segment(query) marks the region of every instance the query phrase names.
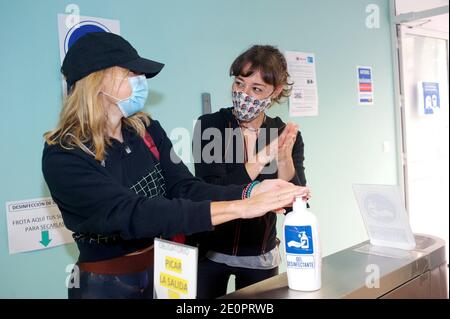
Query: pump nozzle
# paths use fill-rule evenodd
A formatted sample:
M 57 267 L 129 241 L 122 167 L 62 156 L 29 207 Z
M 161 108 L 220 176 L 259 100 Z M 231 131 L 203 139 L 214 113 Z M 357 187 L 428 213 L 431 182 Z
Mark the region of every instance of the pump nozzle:
M 293 208 L 294 212 L 298 212 L 303 211 L 307 209 L 306 201 L 303 200 L 302 196 L 296 196 L 293 204 Z

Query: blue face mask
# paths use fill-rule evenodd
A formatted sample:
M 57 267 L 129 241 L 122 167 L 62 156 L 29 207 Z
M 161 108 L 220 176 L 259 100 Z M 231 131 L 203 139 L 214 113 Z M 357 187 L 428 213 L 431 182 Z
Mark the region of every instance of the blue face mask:
M 130 97 L 121 100 L 115 97 L 104 92 L 103 93 L 108 96 L 116 100 L 119 108 L 125 117 L 129 117 L 143 109 L 146 100 L 149 92 L 147 80 L 145 75 L 141 75 L 128 78 L 129 83 L 132 90 Z

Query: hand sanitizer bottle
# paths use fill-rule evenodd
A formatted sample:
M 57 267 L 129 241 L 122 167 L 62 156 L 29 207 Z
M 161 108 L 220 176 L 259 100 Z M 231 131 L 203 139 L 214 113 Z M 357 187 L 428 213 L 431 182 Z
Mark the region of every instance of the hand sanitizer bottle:
M 286 215 L 283 227 L 284 243 L 287 268 L 288 285 L 290 289 L 305 291 L 314 291 L 321 288 L 321 261 L 318 219 L 306 208 L 306 203 L 301 197 L 297 197 L 293 205 L 293 211 Z

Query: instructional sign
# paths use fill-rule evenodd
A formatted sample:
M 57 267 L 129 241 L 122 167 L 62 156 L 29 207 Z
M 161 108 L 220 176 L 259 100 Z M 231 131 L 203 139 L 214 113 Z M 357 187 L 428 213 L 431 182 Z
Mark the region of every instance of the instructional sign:
M 416 244 L 402 198 L 400 187 L 396 185 L 387 185 L 353 184 L 353 191 L 369 237 L 371 244 L 375 246 L 382 246 L 407 250 L 411 250 L 415 248 Z
M 198 256 L 198 248 L 180 244 L 169 241 L 155 238 L 154 243 L 154 299 L 195 299 L 197 294 L 197 278 Z
M 290 81 L 293 82 L 292 91 L 289 100 L 289 115 L 292 117 L 307 116 L 318 116 L 318 98 L 316 78 L 316 60 L 313 53 L 286 51 L 285 55 L 287 63 L 288 71 L 290 75 Z
M 417 88 L 418 95 L 419 115 L 432 115 L 437 113 L 440 109 L 440 103 L 439 82 L 424 82 L 420 81 Z
M 57 14 L 58 23 L 59 43 L 61 65 L 69 48 L 81 37 L 87 33 L 94 32 L 109 32 L 117 34 L 120 34 L 120 22 L 117 20 L 106 19 L 94 17 L 82 16 L 74 14 Z M 65 95 L 67 91 L 66 83 L 63 79 L 62 83 L 63 87 L 63 94 Z
M 8 231 L 9 251 L 10 254 L 29 251 L 39 250 L 73 242 L 72 233 L 66 229 L 60 211 L 51 197 L 46 198 L 42 198 L 19 201 L 6 202 L 7 227 Z
M 366 66 L 357 66 L 358 86 L 358 105 L 373 105 L 374 101 L 373 75 L 372 67 Z

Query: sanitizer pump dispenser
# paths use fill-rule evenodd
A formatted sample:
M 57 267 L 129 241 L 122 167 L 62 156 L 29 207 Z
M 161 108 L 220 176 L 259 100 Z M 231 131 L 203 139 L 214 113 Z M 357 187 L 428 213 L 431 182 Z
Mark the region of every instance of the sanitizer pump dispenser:
M 305 291 L 314 291 L 321 288 L 321 258 L 319 238 L 319 228 L 317 218 L 307 208 L 306 203 L 301 197 L 297 197 L 293 205 L 293 211 L 286 215 L 283 228 L 285 253 L 287 268 L 288 285 L 290 289 Z

